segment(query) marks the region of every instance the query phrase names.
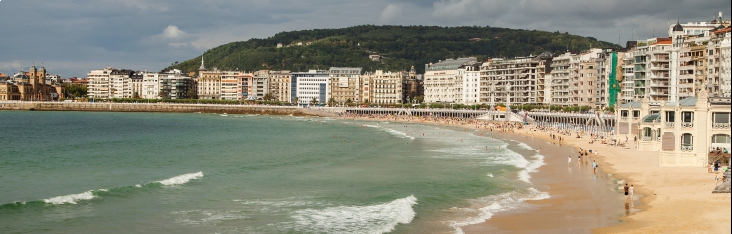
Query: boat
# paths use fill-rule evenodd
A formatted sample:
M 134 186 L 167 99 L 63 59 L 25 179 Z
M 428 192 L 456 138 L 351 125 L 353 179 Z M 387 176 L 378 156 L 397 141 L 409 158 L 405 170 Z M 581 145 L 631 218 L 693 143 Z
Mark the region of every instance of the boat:
M 228 114 L 226 113 L 224 113 L 219 115 L 223 116 L 228 116 Z

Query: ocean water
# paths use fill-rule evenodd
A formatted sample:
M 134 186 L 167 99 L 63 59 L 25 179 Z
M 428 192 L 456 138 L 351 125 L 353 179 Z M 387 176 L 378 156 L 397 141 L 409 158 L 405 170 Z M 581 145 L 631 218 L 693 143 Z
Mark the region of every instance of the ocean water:
M 503 141 L 470 129 L 442 127 L 430 125 L 283 116 L 161 113 L 36 112 L 2 111 L 0 118 L 0 233 L 377 233 L 460 233 L 463 226 L 483 222 L 497 212 L 529 206 L 523 201 L 548 198 L 547 194 L 532 188 L 531 176 L 543 163 L 543 157 L 526 145 L 515 141 Z

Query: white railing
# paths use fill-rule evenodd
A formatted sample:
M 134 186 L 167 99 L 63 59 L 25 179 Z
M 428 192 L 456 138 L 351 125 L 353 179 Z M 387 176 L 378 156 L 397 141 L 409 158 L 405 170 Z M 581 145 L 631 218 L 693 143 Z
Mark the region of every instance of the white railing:
M 673 128 L 675 126 L 675 122 L 665 122 L 665 127 L 668 128 Z
M 649 136 L 643 136 L 642 139 L 642 141 L 651 141 L 651 137 Z
M 682 145 L 681 147 L 681 151 L 683 151 L 688 152 L 693 150 L 693 145 Z
M 682 122 L 682 125 L 681 126 L 685 128 L 689 128 L 693 127 L 693 122 Z
M 712 128 L 717 129 L 730 129 L 730 123 L 713 123 L 712 126 Z

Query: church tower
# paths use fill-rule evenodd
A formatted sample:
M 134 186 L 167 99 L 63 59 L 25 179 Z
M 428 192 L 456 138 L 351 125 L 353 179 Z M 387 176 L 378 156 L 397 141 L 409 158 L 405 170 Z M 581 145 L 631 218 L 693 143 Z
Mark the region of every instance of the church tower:
M 42 63 L 42 65 L 38 73 L 38 79 L 41 84 L 45 84 L 46 83 L 46 79 L 47 73 L 45 68 Z
M 37 74 L 37 70 L 35 66 L 36 65 L 32 65 L 30 69 L 29 70 L 29 83 L 33 84 L 34 86 L 38 83 Z

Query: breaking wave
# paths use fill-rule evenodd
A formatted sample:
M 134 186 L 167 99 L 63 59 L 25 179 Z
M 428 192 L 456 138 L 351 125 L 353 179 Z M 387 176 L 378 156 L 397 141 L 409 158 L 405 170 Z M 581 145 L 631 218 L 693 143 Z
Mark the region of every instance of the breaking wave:
M 533 188 L 530 188 L 524 192 L 514 191 L 470 200 L 471 207 L 467 208 L 456 208 L 453 212 L 459 212 L 461 216 L 469 216 L 458 220 L 449 222 L 450 226 L 454 228 L 456 233 L 463 233 L 461 227 L 469 225 L 482 223 L 489 219 L 498 212 L 527 207 L 529 206 L 524 201 L 531 200 L 542 200 L 550 197 L 547 193 L 539 191 Z
M 142 189 L 149 189 L 163 186 L 178 185 L 184 184 L 194 179 L 199 179 L 204 176 L 202 172 L 196 172 L 198 173 L 193 173 L 181 175 L 160 181 L 151 182 L 143 185 L 137 184 L 132 186 L 120 187 L 108 189 L 104 189 L 90 190 L 82 193 L 59 196 L 41 200 L 26 202 L 16 202 L 0 205 L 0 208 L 5 208 L 16 207 L 34 204 L 49 204 L 53 205 L 76 204 L 79 202 L 107 196 L 123 196 L 128 195 Z
M 367 206 L 342 206 L 319 209 L 307 209 L 295 211 L 293 215 L 295 232 L 330 233 L 385 233 L 393 231 L 398 224 L 407 224 L 411 222 L 416 214 L 412 207 L 413 205 L 417 204 L 417 199 L 412 194 L 409 197 L 397 199 L 393 201 L 386 203 Z

